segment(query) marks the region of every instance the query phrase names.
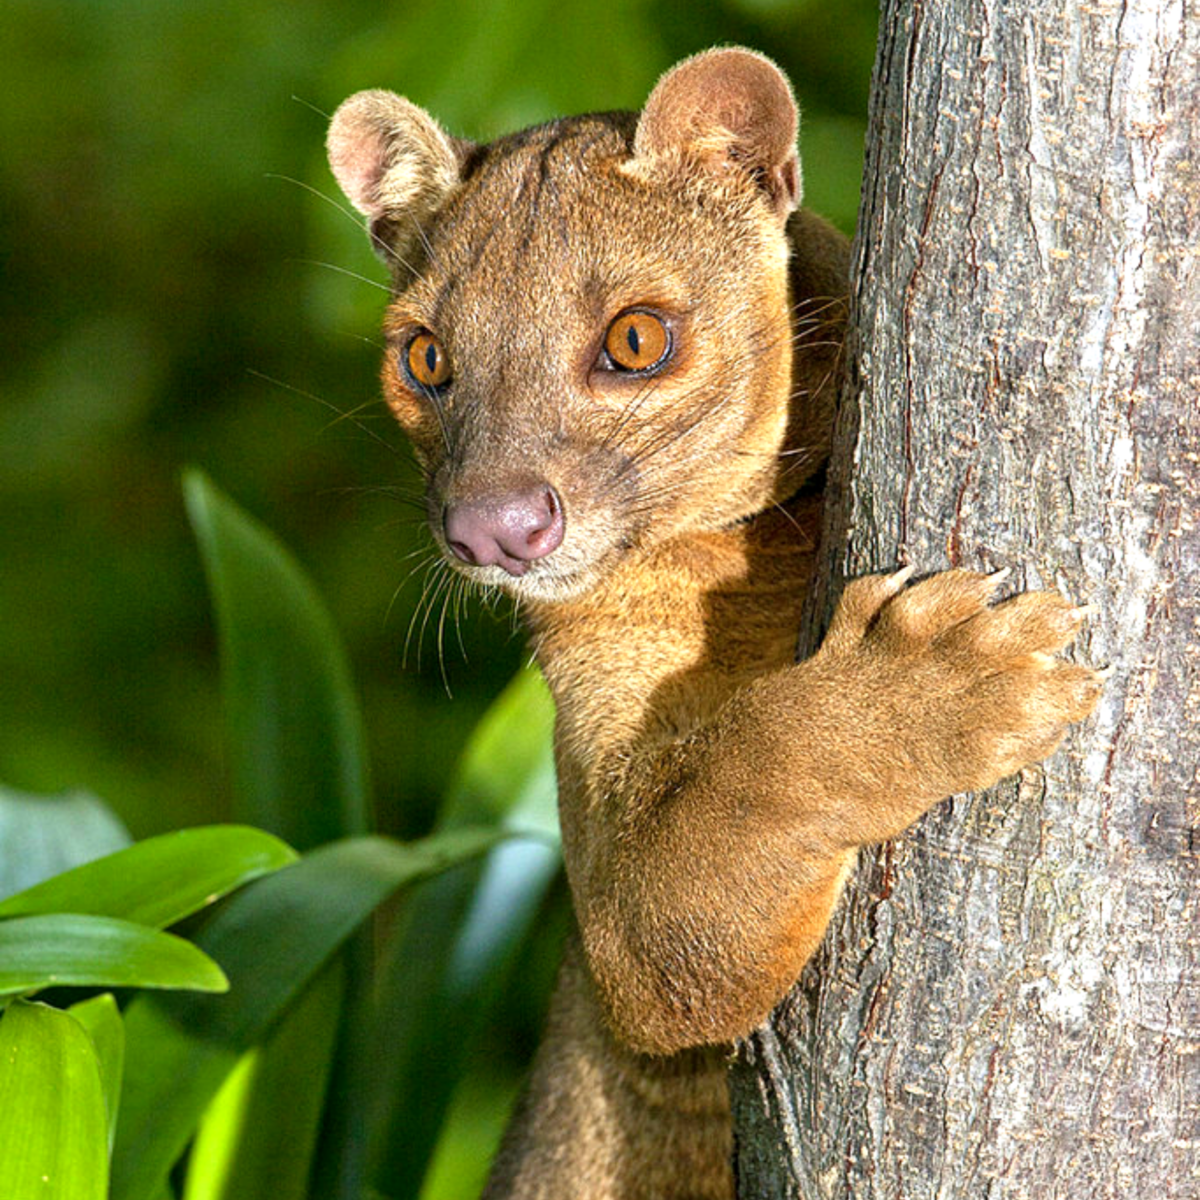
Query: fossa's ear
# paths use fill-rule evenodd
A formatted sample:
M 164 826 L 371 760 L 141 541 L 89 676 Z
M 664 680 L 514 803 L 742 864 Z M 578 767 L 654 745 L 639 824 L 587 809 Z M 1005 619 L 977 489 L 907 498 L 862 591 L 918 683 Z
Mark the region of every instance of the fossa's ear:
M 798 114 L 789 81 L 768 58 L 746 49 L 731 48 L 706 51 L 676 65 L 660 79 L 648 99 L 637 128 L 634 145 L 635 159 L 681 158 L 716 174 L 738 169 L 749 174 L 765 192 L 781 218 L 797 207 L 801 194 L 801 178 L 796 146 Z
M 327 139 L 329 162 L 335 178 L 352 205 L 367 217 L 371 236 L 377 252 L 394 267 L 403 270 L 402 261 L 419 238 L 421 225 L 440 208 L 460 180 L 462 165 L 472 145 L 449 136 L 427 112 L 397 94 L 383 90 L 367 90 L 352 95 L 334 113 Z

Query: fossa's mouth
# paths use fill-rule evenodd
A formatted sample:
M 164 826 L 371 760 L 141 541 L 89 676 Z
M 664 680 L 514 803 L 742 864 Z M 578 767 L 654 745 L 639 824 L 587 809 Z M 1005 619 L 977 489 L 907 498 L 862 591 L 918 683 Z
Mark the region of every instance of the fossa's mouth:
M 595 487 L 582 487 L 569 478 L 549 484 L 543 476 L 503 477 L 496 471 L 486 489 L 465 489 L 460 482 L 431 486 L 428 511 L 431 530 L 448 565 L 475 583 L 505 592 L 516 599 L 550 603 L 577 598 L 599 584 L 638 541 L 638 527 L 625 510 L 629 501 L 609 483 L 606 495 L 598 500 Z
M 452 566 L 478 585 L 503 591 L 519 601 L 525 600 L 543 603 L 556 603 L 577 598 L 590 590 L 598 580 L 601 573 L 592 568 L 562 568 L 548 561 L 527 564 L 517 573 L 512 573 L 499 564 L 482 567 L 471 567 L 447 555 Z
M 456 522 L 433 531 L 446 562 L 455 570 L 478 585 L 503 591 L 518 601 L 553 603 L 575 599 L 592 589 L 611 571 L 620 555 L 620 547 L 609 546 L 606 539 L 589 539 L 580 528 L 572 529 L 573 537 L 565 538 L 565 527 L 571 520 L 560 513 L 555 520 L 562 530 L 551 528 L 550 537 L 535 538 L 535 544 L 540 545 L 556 537 L 560 539 L 550 551 L 539 554 L 524 553 L 519 556 L 505 550 L 482 554 L 471 551 L 446 534 L 459 532 Z

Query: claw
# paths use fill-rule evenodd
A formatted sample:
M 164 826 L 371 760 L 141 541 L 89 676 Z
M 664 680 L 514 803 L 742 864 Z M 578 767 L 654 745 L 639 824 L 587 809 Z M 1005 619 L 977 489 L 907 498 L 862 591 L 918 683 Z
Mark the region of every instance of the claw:
M 894 594 L 899 592 L 908 582 L 916 572 L 916 564 L 907 564 L 886 577 L 885 582 L 890 591 Z

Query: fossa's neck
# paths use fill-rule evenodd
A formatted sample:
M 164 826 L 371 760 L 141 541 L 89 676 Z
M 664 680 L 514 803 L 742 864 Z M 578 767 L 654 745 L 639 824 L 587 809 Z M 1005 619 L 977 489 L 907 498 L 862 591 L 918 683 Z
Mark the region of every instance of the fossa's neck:
M 678 667 L 703 665 L 716 672 L 753 673 L 792 661 L 803 599 L 811 578 L 821 518 L 820 496 L 806 495 L 724 530 L 681 536 L 621 565 L 610 577 L 578 600 L 552 604 L 530 604 L 524 609 L 534 648 L 542 667 L 553 678 L 559 659 L 594 653 L 622 657 L 625 648 L 663 647 L 663 656 Z

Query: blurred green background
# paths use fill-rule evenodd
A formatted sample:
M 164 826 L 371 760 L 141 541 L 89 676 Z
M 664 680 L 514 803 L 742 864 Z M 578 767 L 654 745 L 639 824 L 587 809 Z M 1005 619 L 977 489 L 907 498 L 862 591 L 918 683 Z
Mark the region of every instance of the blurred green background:
M 854 223 L 876 15 L 872 0 L 730 0 L 702 5 L 531 0 L 410 0 L 406 3 L 300 0 L 8 0 L 0 45 L 0 241 L 4 343 L 0 387 L 0 781 L 33 792 L 85 787 L 109 800 L 137 836 L 228 815 L 215 639 L 205 584 L 179 495 L 180 469 L 194 462 L 291 545 L 314 577 L 347 641 L 367 720 L 379 828 L 405 837 L 425 832 L 465 734 L 523 657 L 509 612 L 465 611 L 438 651 L 438 608 L 422 632 L 421 575 L 409 576 L 428 546 L 414 511 L 385 490 L 414 483 L 411 466 L 378 398 L 376 337 L 385 277 L 324 166 L 325 116 L 353 90 L 390 86 L 430 109 L 454 134 L 480 139 L 562 113 L 640 105 L 657 75 L 680 57 L 715 44 L 746 44 L 772 55 L 791 75 L 801 102 L 806 202 L 849 231 Z

